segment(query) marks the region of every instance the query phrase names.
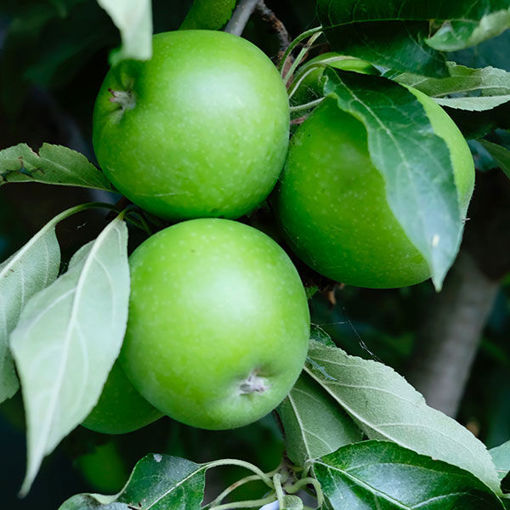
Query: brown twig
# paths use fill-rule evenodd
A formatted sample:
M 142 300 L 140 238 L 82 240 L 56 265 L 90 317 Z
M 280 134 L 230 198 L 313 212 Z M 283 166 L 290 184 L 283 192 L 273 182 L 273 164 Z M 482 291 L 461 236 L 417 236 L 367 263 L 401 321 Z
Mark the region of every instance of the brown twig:
M 280 53 L 279 58 L 282 57 L 285 50 L 289 45 L 291 41 L 289 33 L 282 21 L 277 17 L 273 11 L 269 8 L 267 6 L 263 0 L 259 0 L 256 9 L 261 16 L 263 20 L 270 24 L 273 30 L 276 34 L 279 40 L 280 44 Z
M 302 116 L 295 119 L 291 120 L 291 125 L 299 125 L 305 122 L 305 121 L 308 117 L 308 115 L 304 115 L 306 116 Z

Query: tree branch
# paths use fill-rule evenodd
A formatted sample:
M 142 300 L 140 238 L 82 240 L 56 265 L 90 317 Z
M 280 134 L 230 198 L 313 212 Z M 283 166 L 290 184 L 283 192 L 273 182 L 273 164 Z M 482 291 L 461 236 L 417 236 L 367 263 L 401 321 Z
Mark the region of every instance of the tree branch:
M 464 251 L 459 256 L 447 278 L 442 292 L 435 297 L 427 317 L 418 333 L 416 350 L 408 375 L 409 382 L 425 396 L 428 404 L 450 416 L 456 415 L 479 345 L 482 331 L 493 304 L 499 288 L 499 282 L 489 279 L 479 268 L 470 254 Z
M 257 6 L 259 0 L 241 0 L 235 10 L 231 18 L 225 27 L 224 31 L 230 33 L 234 35 L 241 36 L 248 21 Z
M 416 348 L 407 376 L 409 380 L 423 394 L 430 405 L 452 416 L 456 415 L 481 339 L 482 332 L 499 288 L 500 281 L 510 270 L 510 238 L 507 233 L 510 222 L 510 181 L 499 171 L 477 173 L 477 186 L 469 212 L 472 219 L 468 222 L 460 255 L 451 270 L 441 294 L 435 295 L 428 309 L 428 314 L 417 336 Z
M 280 43 L 280 51 L 282 55 L 285 50 L 290 44 L 290 37 L 288 32 L 285 26 L 282 21 L 278 18 L 272 10 L 268 8 L 263 0 L 259 0 L 258 4 L 256 6 L 257 10 L 265 21 L 269 23 L 273 29 L 274 32 L 276 33 Z

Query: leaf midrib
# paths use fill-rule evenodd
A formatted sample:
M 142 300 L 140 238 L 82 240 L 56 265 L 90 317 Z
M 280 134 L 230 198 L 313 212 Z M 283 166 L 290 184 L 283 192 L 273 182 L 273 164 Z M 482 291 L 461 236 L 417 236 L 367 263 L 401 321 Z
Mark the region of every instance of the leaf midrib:
M 65 333 L 64 347 L 62 359 L 57 375 L 55 384 L 53 386 L 55 390 L 49 405 L 49 412 L 45 414 L 49 417 L 43 430 L 43 434 L 39 435 L 38 445 L 47 445 L 50 432 L 50 428 L 54 415 L 57 403 L 57 398 L 62 387 L 63 378 L 65 374 L 67 361 L 69 354 L 71 333 L 74 328 L 74 323 L 76 320 L 78 305 L 83 290 L 84 282 L 88 276 L 88 272 L 98 250 L 102 245 L 110 230 L 116 227 L 118 219 L 115 219 L 102 231 L 94 243 L 91 250 L 88 254 L 79 276 L 77 284 L 74 288 L 74 293 L 72 299 L 72 304 L 71 313 Z M 37 456 L 42 458 L 43 453 Z M 41 446 L 37 449 L 41 452 Z M 46 449 L 42 446 L 42 452 Z

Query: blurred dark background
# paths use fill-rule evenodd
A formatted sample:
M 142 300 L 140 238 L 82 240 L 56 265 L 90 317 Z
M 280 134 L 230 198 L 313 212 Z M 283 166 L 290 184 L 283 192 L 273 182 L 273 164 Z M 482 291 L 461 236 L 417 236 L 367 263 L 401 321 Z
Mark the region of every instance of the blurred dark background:
M 469 263 L 455 266 L 441 301 L 429 282 L 400 290 L 375 291 L 334 285 L 304 270 L 305 281 L 318 288 L 311 303 L 313 322 L 325 328 L 348 353 L 382 361 L 423 385 L 431 399 L 456 390 L 429 380 L 423 381 L 423 362 L 442 370 L 441 362 L 452 365 L 456 360 L 440 355 L 444 338 L 452 333 L 442 330 L 445 314 L 454 325 L 459 301 L 474 296 L 468 303 L 476 319 L 469 347 L 454 339 L 453 352 L 477 354 L 470 371 L 471 358 L 466 356 L 458 372 L 468 377 L 465 387 L 461 375 L 456 382 L 459 403 L 451 413 L 491 447 L 510 439 L 510 284 L 508 256 L 510 190 L 509 181 L 499 170 L 490 168 L 474 144 L 475 155 L 480 170 L 462 255 Z M 94 0 L 2 0 L 0 7 L 0 149 L 25 141 L 35 150 L 44 142 L 62 144 L 82 152 L 94 162 L 91 144 L 91 122 L 93 101 L 108 67 L 108 53 L 119 44 L 118 31 Z M 278 426 L 272 415 L 247 428 L 224 432 L 205 432 L 163 419 L 137 432 L 112 438 L 79 428 L 71 434 L 45 462 L 30 494 L 21 501 L 17 496 L 25 468 L 24 416 L 20 394 L 0 406 L 0 437 L 4 459 L 1 466 L 0 489 L 4 508 L 54 510 L 70 495 L 83 491 L 115 492 L 122 486 L 135 462 L 148 452 L 172 453 L 198 462 L 225 457 L 241 457 L 269 471 L 278 464 L 284 448 Z M 0 188 L 0 261 L 12 253 L 52 217 L 69 206 L 97 198 L 95 192 L 33 184 L 11 184 Z M 313 0 L 267 0 L 267 4 L 285 24 L 292 38 L 317 24 Z M 81 245 L 98 234 L 105 217 L 88 212 L 66 221 L 58 231 L 65 259 Z M 475 67 L 492 64 L 509 69 L 510 56 L 494 47 L 508 48 L 509 36 L 505 33 L 498 40 L 457 57 Z M 192 1 L 153 1 L 154 32 L 177 29 Z M 255 13 L 243 34 L 260 47 L 275 60 L 281 47 L 271 26 Z M 228 469 L 214 474 L 223 487 L 240 476 L 240 472 Z

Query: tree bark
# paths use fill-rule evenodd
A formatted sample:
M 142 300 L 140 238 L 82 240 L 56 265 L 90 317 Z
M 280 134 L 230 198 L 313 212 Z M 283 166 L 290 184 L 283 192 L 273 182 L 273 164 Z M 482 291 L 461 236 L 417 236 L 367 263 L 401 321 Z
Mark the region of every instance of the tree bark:
M 227 24 L 224 30 L 234 35 L 241 36 L 248 21 L 252 14 L 256 8 L 259 0 L 241 0 L 235 10 L 230 20 Z
M 461 400 L 480 341 L 482 331 L 499 288 L 499 283 L 488 278 L 479 268 L 470 254 L 464 251 L 459 256 L 445 282 L 443 290 L 434 301 L 430 311 L 417 336 L 417 348 L 408 376 L 409 381 L 424 395 L 429 405 L 451 416 L 455 416 Z
M 407 374 L 408 379 L 424 396 L 429 405 L 453 417 L 457 413 L 481 339 L 483 330 L 498 291 L 501 279 L 510 271 L 510 182 L 500 170 L 477 174 L 477 187 L 469 213 L 471 218 L 468 222 L 461 251 L 446 280 L 442 292 L 433 297 L 416 338 L 416 346 Z

